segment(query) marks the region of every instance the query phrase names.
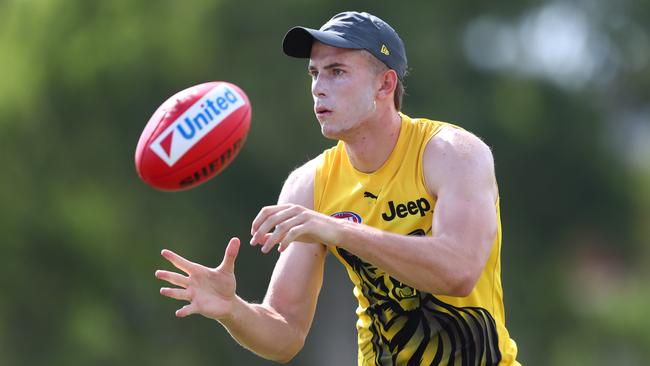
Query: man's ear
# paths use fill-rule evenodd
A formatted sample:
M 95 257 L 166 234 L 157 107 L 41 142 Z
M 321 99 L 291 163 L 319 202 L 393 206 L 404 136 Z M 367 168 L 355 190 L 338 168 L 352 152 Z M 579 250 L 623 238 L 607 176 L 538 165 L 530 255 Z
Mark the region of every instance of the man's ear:
M 398 80 L 396 72 L 391 69 L 383 71 L 380 75 L 380 86 L 376 96 L 380 99 L 388 98 L 393 99 L 394 92 L 397 86 L 397 80 Z

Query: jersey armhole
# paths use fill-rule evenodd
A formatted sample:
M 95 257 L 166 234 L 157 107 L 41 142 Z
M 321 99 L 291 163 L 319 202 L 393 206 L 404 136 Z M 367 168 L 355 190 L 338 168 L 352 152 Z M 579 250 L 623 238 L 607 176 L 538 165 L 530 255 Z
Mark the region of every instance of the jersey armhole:
M 314 201 L 313 203 L 314 211 L 321 212 L 321 204 L 323 193 L 324 193 L 326 177 L 328 176 L 329 172 L 326 166 L 325 162 L 328 150 L 326 150 L 315 159 L 317 159 L 313 184 L 313 197 Z

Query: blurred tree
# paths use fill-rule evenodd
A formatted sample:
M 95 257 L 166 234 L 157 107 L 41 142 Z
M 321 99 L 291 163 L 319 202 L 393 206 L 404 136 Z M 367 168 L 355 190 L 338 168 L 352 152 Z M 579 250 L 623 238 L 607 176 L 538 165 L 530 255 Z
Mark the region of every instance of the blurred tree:
M 526 365 L 648 365 L 650 334 L 645 310 L 650 306 L 650 290 L 645 283 L 650 265 L 650 122 L 650 46 L 649 3 L 641 1 L 614 3 L 580 1 L 475 3 L 454 1 L 397 3 L 326 1 L 294 1 L 239 3 L 232 1 L 160 1 L 153 4 L 139 1 L 9 0 L 0 3 L 0 205 L 0 269 L 0 365 L 226 364 L 268 364 L 237 346 L 216 323 L 199 318 L 175 320 L 172 313 L 180 304 L 160 297 L 153 270 L 166 265 L 157 255 L 162 246 L 175 249 L 204 264 L 218 265 L 229 236 L 247 238 L 250 222 L 261 206 L 274 202 L 287 172 L 333 143 L 320 137 L 312 114 L 305 60 L 288 59 L 279 50 L 282 34 L 293 25 L 319 26 L 334 13 L 351 7 L 376 13 L 394 26 L 406 42 L 410 64 L 405 113 L 458 123 L 484 138 L 494 151 L 501 193 L 504 230 L 503 277 L 509 329 L 520 347 L 520 358 Z M 229 80 L 245 89 L 253 103 L 253 124 L 247 143 L 237 161 L 216 179 L 192 191 L 170 194 L 153 191 L 138 180 L 133 167 L 134 148 L 144 124 L 160 103 L 176 91 L 207 80 Z M 291 364 L 325 365 L 355 362 L 354 306 L 349 283 L 336 263 L 330 263 L 315 325 L 303 351 Z M 261 300 L 275 259 L 244 248 L 238 261 L 239 293 L 247 299 Z

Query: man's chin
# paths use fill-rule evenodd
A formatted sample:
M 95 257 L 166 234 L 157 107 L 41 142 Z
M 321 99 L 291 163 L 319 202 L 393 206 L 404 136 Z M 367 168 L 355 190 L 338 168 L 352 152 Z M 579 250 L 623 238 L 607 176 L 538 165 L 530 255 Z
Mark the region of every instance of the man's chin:
M 323 122 L 321 122 L 321 132 L 324 137 L 328 139 L 335 140 L 339 140 L 340 138 L 340 131 L 331 129 L 332 128 L 328 128 L 327 123 Z
M 339 138 L 338 134 L 331 133 L 326 131 L 327 130 L 321 129 L 322 135 L 326 138 L 332 140 L 338 140 Z

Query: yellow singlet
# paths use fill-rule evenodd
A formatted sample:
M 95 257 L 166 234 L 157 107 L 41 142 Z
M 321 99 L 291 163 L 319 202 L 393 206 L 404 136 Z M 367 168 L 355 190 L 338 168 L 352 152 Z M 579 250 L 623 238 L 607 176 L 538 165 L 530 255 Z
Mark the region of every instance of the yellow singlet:
M 421 292 L 389 276 L 381 269 L 338 247 L 329 246 L 332 252 L 345 267 L 354 285 L 354 294 L 358 300 L 358 365 L 520 365 L 515 360 L 517 348 L 505 327 L 503 300 L 500 271 L 501 225 L 499 219 L 498 230 L 489 258 L 473 291 L 466 297 L 450 297 Z M 321 213 L 367 225 L 383 230 L 406 235 L 431 235 L 432 219 L 437 198 L 427 193 L 422 166 L 422 157 L 428 141 L 444 126 L 458 127 L 446 123 L 422 119 L 412 119 L 402 114 L 402 124 L 397 144 L 388 159 L 378 171 L 368 174 L 360 172 L 351 165 L 343 141 L 325 152 L 317 169 L 314 187 L 314 208 Z M 494 205 L 499 218 L 499 201 Z

